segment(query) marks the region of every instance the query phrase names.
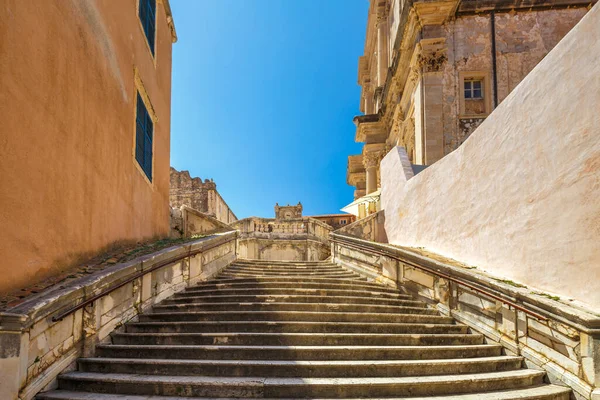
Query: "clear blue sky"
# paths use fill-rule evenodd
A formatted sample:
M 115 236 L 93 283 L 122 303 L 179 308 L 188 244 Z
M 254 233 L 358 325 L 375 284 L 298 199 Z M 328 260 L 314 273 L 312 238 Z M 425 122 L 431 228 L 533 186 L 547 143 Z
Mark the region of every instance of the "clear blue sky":
M 239 218 L 251 216 L 273 217 L 273 204 L 304 203 L 304 215 L 334 213 L 353 200 L 353 188 L 346 184 L 347 155 L 360 153 L 360 145 L 354 142 L 355 128 L 351 119 L 358 114 L 360 88 L 357 84 L 358 57 L 362 55 L 368 6 L 368 0 L 171 0 L 178 39 L 173 51 L 171 166 L 179 170 L 189 170 L 192 176 L 215 179 L 218 190 Z

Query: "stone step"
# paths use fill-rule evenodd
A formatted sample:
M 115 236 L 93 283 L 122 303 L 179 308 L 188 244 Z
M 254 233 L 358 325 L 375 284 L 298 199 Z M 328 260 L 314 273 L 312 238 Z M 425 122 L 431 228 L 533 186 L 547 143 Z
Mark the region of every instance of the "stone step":
M 377 346 L 381 345 L 402 346 L 463 345 L 483 344 L 485 338 L 480 334 L 380 334 L 350 333 L 259 333 L 237 332 L 218 332 L 216 333 L 115 333 L 111 335 L 113 344 L 127 345 L 247 345 L 272 346 L 284 345 L 291 346 L 342 346 L 346 345 L 363 346 Z
M 438 310 L 427 308 L 425 304 L 419 307 L 395 306 L 370 304 L 302 303 L 270 302 L 241 302 L 207 303 L 197 302 L 193 303 L 159 305 L 153 306 L 153 312 L 190 311 L 280 311 L 278 312 L 293 311 L 328 312 L 340 312 L 385 313 L 418 314 L 438 315 Z
M 217 277 L 209 281 L 206 281 L 198 284 L 199 287 L 205 285 L 209 286 L 233 283 L 294 283 L 298 282 L 307 283 L 334 284 L 367 285 L 370 287 L 379 288 L 386 287 L 382 285 L 367 281 L 366 278 L 362 279 L 325 278 L 319 277 L 305 277 L 300 280 L 287 277 L 279 277 L 281 276 L 274 277 L 271 276 L 267 277 L 253 277 L 231 278 L 222 278 Z
M 174 304 L 195 303 L 199 302 L 206 303 L 220 303 L 227 302 L 231 303 L 248 302 L 279 302 L 302 303 L 317 303 L 340 304 L 366 304 L 385 305 L 408 306 L 421 306 L 423 303 L 419 301 L 403 299 L 375 297 L 346 296 L 320 295 L 322 294 L 310 295 L 288 295 L 284 294 L 276 295 L 263 294 L 245 295 L 213 295 L 209 296 L 205 295 L 182 294 L 170 298 L 160 303 L 163 304 Z
M 231 275 L 239 275 L 262 276 L 279 276 L 283 277 L 288 276 L 302 276 L 306 277 L 311 276 L 341 276 L 345 275 L 350 276 L 357 276 L 355 273 L 343 270 L 337 269 L 333 270 L 315 271 L 276 271 L 264 270 L 262 271 L 258 270 L 236 269 L 228 269 L 225 271 L 218 275 L 220 276 Z
M 182 297 L 187 297 L 191 295 L 199 296 L 224 295 L 231 295 L 235 296 L 240 295 L 308 295 L 335 296 L 353 296 L 372 297 L 390 299 L 400 299 L 413 300 L 412 296 L 398 292 L 384 292 L 362 289 L 355 289 L 305 288 L 245 288 L 223 289 L 200 289 L 181 292 L 176 294 L 171 298 L 176 299 Z
M 383 286 L 371 285 L 358 281 L 350 281 L 347 283 L 322 283 L 300 282 L 258 282 L 244 283 L 202 284 L 184 289 L 186 293 L 192 293 L 204 290 L 248 289 L 255 289 L 259 290 L 266 289 L 303 288 L 301 289 L 331 289 L 354 290 L 367 290 L 372 292 L 385 293 L 401 293 L 398 289 Z
M 289 277 L 294 279 L 301 280 L 306 277 L 340 278 L 346 278 L 350 279 L 355 278 L 359 278 L 359 275 L 351 272 L 337 272 L 315 273 L 308 274 L 294 273 L 271 273 L 267 272 L 259 273 L 239 272 L 233 271 L 230 272 L 226 271 L 219 274 L 219 277 L 266 277 L 270 276 L 285 277 Z
M 487 400 L 569 400 L 571 389 L 555 385 L 538 385 L 530 387 L 513 390 L 503 390 L 491 392 L 440 396 L 414 397 L 391 397 L 379 398 L 369 397 L 370 400 L 480 400 L 484 398 Z M 138 396 L 92 393 L 66 391 L 60 390 L 58 391 L 48 392 L 38 395 L 37 400 L 180 400 L 182 397 L 160 396 Z M 215 398 L 199 397 L 185 397 L 189 400 L 216 400 Z M 300 400 L 297 398 L 290 398 L 284 399 L 280 398 L 279 400 Z M 221 398 L 218 400 L 234 400 L 231 398 Z M 238 398 L 235 400 L 249 400 L 249 398 Z M 320 398 L 311 397 L 315 400 L 327 400 Z M 360 400 L 356 398 L 347 398 L 347 400 Z M 276 400 L 272 399 L 264 398 L 264 400 Z
M 235 264 L 235 263 L 226 268 L 227 270 L 234 269 L 244 269 L 260 271 L 311 271 L 328 270 L 332 270 L 343 271 L 344 268 L 334 264 L 322 265 L 263 265 L 241 264 Z
M 490 390 L 502 390 L 522 388 L 542 383 L 544 372 L 528 370 L 511 371 L 458 375 L 447 375 L 412 377 L 344 378 L 286 378 L 179 376 L 166 376 L 131 374 L 108 374 L 84 372 L 68 372 L 59 377 L 60 389 L 93 392 L 127 394 L 191 397 L 196 396 L 263 398 L 268 397 L 278 398 L 289 397 L 312 398 L 316 397 L 339 398 L 364 397 L 372 399 L 377 396 L 424 396 L 466 393 L 483 393 Z
M 202 333 L 229 332 L 301 333 L 373 333 L 424 334 L 467 333 L 467 327 L 463 325 L 449 324 L 387 323 L 326 322 L 282 321 L 225 321 L 183 322 L 139 322 L 126 324 L 127 332 L 133 333 L 154 332 L 165 333 L 174 332 L 189 333 L 193 332 Z
M 289 311 L 208 311 L 188 311 L 172 312 L 156 312 L 139 315 L 139 322 L 159 321 L 163 322 L 190 321 L 262 321 L 266 320 L 281 321 L 301 321 L 314 322 L 318 321 L 331 322 L 376 322 L 399 323 L 448 324 L 454 323 L 454 318 L 437 315 L 387 313 L 335 312 Z
M 403 360 L 412 360 L 419 359 L 423 360 L 440 359 L 490 357 L 501 355 L 502 347 L 494 344 L 442 346 L 242 346 L 220 345 L 127 345 L 99 344 L 96 348 L 97 357 L 122 358 L 168 359 L 261 360 L 294 360 L 298 361 L 321 360 L 382 360 L 386 359 Z
M 488 400 L 570 400 L 571 389 L 555 385 L 538 385 L 530 387 L 511 390 L 503 390 L 491 392 L 453 395 L 418 397 L 387 397 L 383 398 L 369 397 L 370 400 L 479 400 L 483 399 Z M 138 396 L 92 393 L 59 390 L 58 391 L 48 392 L 38 395 L 37 400 L 180 400 L 182 397 L 160 396 Z M 198 397 L 185 397 L 189 400 L 217 400 L 216 398 Z M 279 400 L 300 400 L 297 398 L 290 398 L 284 399 L 280 398 Z M 350 397 L 346 400 L 360 400 L 354 397 Z M 234 400 L 231 398 L 221 398 L 218 400 Z M 238 398 L 235 400 L 249 400 L 249 398 Z M 327 400 L 321 398 L 311 397 L 315 400 Z M 272 399 L 264 398 L 264 400 L 276 400 Z
M 245 267 L 230 267 L 221 273 L 240 273 L 256 275 L 284 276 L 289 275 L 306 276 L 313 275 L 317 275 L 338 274 L 343 273 L 347 274 L 353 272 L 338 268 L 330 268 L 326 269 L 322 268 L 316 269 L 298 269 L 284 270 L 262 269 L 253 269 Z
M 329 265 L 333 265 L 335 266 L 338 265 L 330 261 L 325 260 L 317 261 L 288 261 L 266 260 L 255 260 L 241 259 L 237 259 L 230 265 L 236 265 L 269 266 L 310 266 Z
M 139 359 L 117 358 L 84 358 L 79 360 L 79 370 L 85 372 L 126 374 L 200 376 L 235 376 L 239 377 L 250 376 L 289 377 L 393 377 L 468 374 L 516 370 L 521 367 L 522 357 L 498 356 L 493 357 L 446 360 L 410 360 L 328 361 L 236 360 Z

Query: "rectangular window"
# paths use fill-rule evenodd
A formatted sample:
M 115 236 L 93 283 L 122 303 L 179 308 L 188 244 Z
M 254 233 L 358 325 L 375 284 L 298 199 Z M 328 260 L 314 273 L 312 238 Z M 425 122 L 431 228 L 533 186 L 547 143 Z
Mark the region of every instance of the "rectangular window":
M 136 118 L 136 132 L 135 155 L 136 160 L 148 178 L 151 183 L 152 181 L 152 170 L 153 148 L 153 122 L 143 101 L 138 91 L 137 97 Z
M 465 99 L 483 99 L 483 84 L 482 80 L 464 80 L 464 95 Z
M 155 40 L 156 18 L 156 0 L 139 0 L 139 17 L 146 37 L 153 57 L 155 53 Z
M 344 225 L 348 222 L 346 220 L 342 220 L 341 219 L 340 224 Z

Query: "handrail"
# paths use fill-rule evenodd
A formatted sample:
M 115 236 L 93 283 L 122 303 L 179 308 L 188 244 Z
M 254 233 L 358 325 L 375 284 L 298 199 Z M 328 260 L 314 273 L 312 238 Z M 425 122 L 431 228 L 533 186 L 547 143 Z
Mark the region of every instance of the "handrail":
M 366 246 L 348 241 L 340 240 L 338 237 L 342 235 L 336 235 L 329 239 L 335 243 L 339 243 L 349 247 L 370 252 L 389 257 L 408 265 L 447 280 L 469 288 L 484 295 L 494 299 L 500 301 L 541 321 L 548 321 L 548 318 L 544 316 L 521 306 L 510 300 L 501 297 L 486 290 L 466 282 L 462 280 L 420 265 L 401 257 L 386 251 L 378 249 L 374 249 Z
M 229 243 L 236 240 L 235 238 L 222 242 L 213 244 L 207 247 L 203 247 L 193 251 L 190 250 L 183 255 L 175 256 L 163 261 L 158 264 L 137 273 L 131 276 L 122 282 L 114 286 L 104 290 L 88 299 L 84 300 L 83 302 L 69 308 L 58 315 L 51 318 L 52 322 L 56 322 L 60 321 L 70 314 L 88 305 L 114 291 L 149 273 L 173 263 L 181 260 L 212 249 L 219 246 Z

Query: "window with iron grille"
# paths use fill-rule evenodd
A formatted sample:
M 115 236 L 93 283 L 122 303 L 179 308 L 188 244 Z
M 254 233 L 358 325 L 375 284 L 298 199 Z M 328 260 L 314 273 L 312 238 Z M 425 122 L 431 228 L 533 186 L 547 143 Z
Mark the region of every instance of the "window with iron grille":
M 153 57 L 155 53 L 155 43 L 156 15 L 156 0 L 139 0 L 139 17 L 146 37 Z
M 135 155 L 136 160 L 150 181 L 152 182 L 153 136 L 153 122 L 143 101 L 139 93 L 137 95 L 136 120 L 136 132 Z
M 464 80 L 464 95 L 465 99 L 483 99 L 483 84 L 482 80 Z

